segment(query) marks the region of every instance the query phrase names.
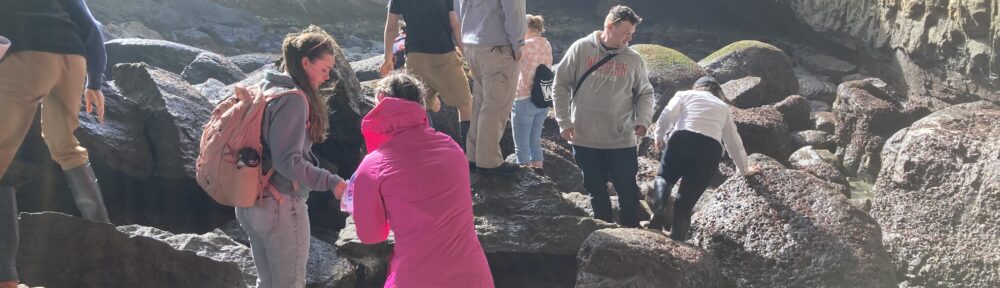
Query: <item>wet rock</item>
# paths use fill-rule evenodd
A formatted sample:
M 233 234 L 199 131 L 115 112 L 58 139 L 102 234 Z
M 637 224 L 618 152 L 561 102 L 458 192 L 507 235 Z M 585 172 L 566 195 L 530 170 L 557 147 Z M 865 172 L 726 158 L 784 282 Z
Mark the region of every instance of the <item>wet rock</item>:
M 788 127 L 792 131 L 799 131 L 809 129 L 812 123 L 809 121 L 810 109 L 809 104 L 804 97 L 796 95 L 788 96 L 788 97 L 780 102 L 773 104 L 773 107 L 781 113 Z
M 362 82 L 381 78 L 380 69 L 382 65 L 384 60 L 384 56 L 375 56 L 370 58 L 358 61 L 352 62 L 351 66 L 354 70 L 358 80 Z
M 669 239 L 666 235 L 648 230 L 618 228 L 599 230 L 591 233 L 582 246 L 577 258 L 579 269 L 575 287 L 728 287 L 732 285 L 725 282 L 718 262 L 707 251 Z
M 683 54 L 673 49 L 653 44 L 640 44 L 631 46 L 646 62 L 649 79 L 656 92 L 656 103 L 654 113 L 654 122 L 659 114 L 676 92 L 690 89 L 696 80 L 703 76 L 708 75 L 707 71 L 694 61 Z
M 825 102 L 819 101 L 809 100 L 808 102 L 810 109 L 811 112 L 828 112 L 831 110 L 831 106 Z
M 787 127 L 781 113 L 772 107 L 760 107 L 743 110 L 744 109 L 732 109 L 733 117 L 747 154 L 760 153 L 779 159 L 787 159 L 791 152 L 789 148 L 790 141 Z
M 765 99 L 765 90 L 760 77 L 755 77 L 749 76 L 743 78 L 735 79 L 722 84 L 723 93 L 728 100 L 736 107 L 743 109 L 758 107 L 770 102 Z
M 258 70 L 266 65 L 275 63 L 280 58 L 280 54 L 256 53 L 249 54 L 244 54 L 235 56 L 227 57 L 228 60 L 240 68 L 245 73 L 249 73 Z
M 142 62 L 147 64 L 173 73 L 180 74 L 188 64 L 195 60 L 199 55 L 207 51 L 205 50 L 181 44 L 162 40 L 155 40 L 131 38 L 111 40 L 105 43 L 107 54 L 107 71 L 110 77 L 114 66 L 121 63 L 137 63 Z
M 813 123 L 813 129 L 823 131 L 832 134 L 837 130 L 838 122 L 837 115 L 832 112 L 814 112 L 810 114 L 810 119 Z
M 762 97 L 759 104 L 768 104 L 780 101 L 790 95 L 799 93 L 799 86 L 794 74 L 791 60 L 781 49 L 766 43 L 748 40 L 735 42 L 711 54 L 697 63 L 723 83 L 748 76 L 760 77 L 763 85 Z
M 836 95 L 836 85 L 825 77 L 816 75 L 803 68 L 797 67 L 794 70 L 800 87 L 799 94 L 810 100 L 820 101 L 828 103 L 832 103 Z
M 839 169 L 835 165 L 836 158 L 828 150 L 807 146 L 796 151 L 788 160 L 792 168 L 802 170 L 819 178 L 837 185 L 838 187 L 845 196 L 850 197 L 849 183 L 847 179 Z
M 477 234 L 489 261 L 494 279 L 525 277 L 572 286 L 577 271 L 573 263 L 580 246 L 592 231 L 616 226 L 591 218 L 583 210 L 564 198 L 555 188 L 552 182 L 523 168 L 516 175 L 509 177 L 488 176 L 473 174 L 471 179 L 473 190 L 473 205 Z M 357 237 L 353 222 L 349 220 L 345 229 L 341 230 L 337 245 L 338 253 L 353 262 L 366 267 L 368 278 L 367 285 L 381 286 L 385 279 L 386 256 L 391 252 L 393 240 L 375 245 L 362 245 Z
M 854 72 L 855 72 L 858 66 L 842 60 L 828 55 L 807 50 L 800 50 L 795 53 L 796 62 L 800 65 L 811 71 L 818 73 L 818 74 L 836 79 Z
M 817 149 L 823 149 L 832 151 L 836 151 L 836 139 L 830 134 L 826 132 L 818 130 L 806 130 L 793 133 L 791 136 L 792 149 L 797 149 L 806 146 L 811 146 Z
M 195 84 L 202 83 L 209 79 L 215 79 L 227 85 L 245 78 L 246 74 L 237 66 L 226 58 L 214 53 L 207 52 L 198 55 L 192 62 L 185 67 L 181 74 L 182 78 L 188 82 Z
M 874 198 L 871 213 L 882 227 L 886 245 L 893 258 L 902 286 L 912 287 L 931 286 L 994 287 L 1000 285 L 1000 278 L 996 272 L 1000 267 L 1000 245 L 996 240 L 1000 226 L 996 220 L 1000 215 L 1000 151 L 1000 122 L 1000 109 L 993 103 L 980 102 L 958 105 L 932 114 L 893 135 L 882 150 L 883 163 L 879 177 L 873 189 Z
M 161 241 L 145 237 L 134 237 L 118 231 L 112 225 L 94 222 L 57 213 L 22 213 L 19 222 L 21 229 L 19 253 L 17 257 L 20 280 L 25 283 L 48 287 L 246 287 L 237 263 L 219 261 L 187 251 L 180 251 Z
M 870 78 L 865 80 L 842 83 L 838 88 L 838 97 L 834 105 L 834 112 L 839 123 L 834 134 L 838 143 L 837 155 L 842 159 L 845 172 L 848 176 L 856 176 L 868 182 L 874 182 L 881 164 L 880 153 L 885 140 L 897 131 L 909 125 L 913 121 L 903 111 L 903 106 L 900 102 L 901 96 L 884 82 L 875 78 Z
M 116 83 L 123 95 L 136 102 L 145 116 L 147 136 L 150 140 L 155 161 L 154 174 L 169 178 L 187 178 L 191 179 L 195 178 L 194 161 L 198 155 L 201 132 L 204 124 L 210 116 L 213 107 L 197 90 L 175 74 L 143 64 L 123 64 L 115 66 L 114 72 Z
M 712 253 L 719 260 L 725 279 L 742 287 L 895 287 L 896 282 L 891 259 L 882 244 L 882 235 L 878 223 L 865 213 L 851 207 L 846 197 L 831 184 L 802 171 L 788 169 L 772 159 L 758 154 L 750 156 L 751 162 L 762 166 L 761 175 L 731 178 L 708 199 L 709 203 L 693 216 L 691 243 Z

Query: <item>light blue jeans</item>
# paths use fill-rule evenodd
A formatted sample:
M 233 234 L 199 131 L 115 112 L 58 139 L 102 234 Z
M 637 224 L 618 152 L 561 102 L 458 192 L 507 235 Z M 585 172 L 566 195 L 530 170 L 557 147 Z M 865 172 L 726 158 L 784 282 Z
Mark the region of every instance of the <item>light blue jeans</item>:
M 519 164 L 527 164 L 534 161 L 543 161 L 543 153 L 540 142 L 541 135 L 544 121 L 548 114 L 548 108 L 539 108 L 532 103 L 529 98 L 514 100 L 511 118 L 513 139 L 515 143 L 515 154 Z
M 286 287 L 305 287 L 306 271 L 306 265 L 308 260 L 310 240 L 310 224 L 306 202 L 304 198 L 283 194 L 284 203 L 279 205 L 273 197 L 259 199 L 252 208 L 236 208 L 236 218 L 248 235 L 255 265 L 258 275 L 257 288 Z

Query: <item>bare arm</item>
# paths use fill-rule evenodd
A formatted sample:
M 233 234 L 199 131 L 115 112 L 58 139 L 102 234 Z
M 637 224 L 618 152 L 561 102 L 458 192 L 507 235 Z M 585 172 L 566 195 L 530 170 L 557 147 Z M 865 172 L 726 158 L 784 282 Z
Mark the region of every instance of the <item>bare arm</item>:
M 458 47 L 459 53 L 464 55 L 464 45 L 462 41 L 462 36 L 461 25 L 456 12 L 454 11 L 449 12 L 450 23 L 452 30 L 453 38 L 456 45 Z
M 384 39 L 384 61 L 380 71 L 381 75 L 384 76 L 388 74 L 392 70 L 394 65 L 393 52 L 392 48 L 396 37 L 399 36 L 399 32 L 398 28 L 400 15 L 397 14 L 391 13 L 387 13 L 383 41 Z

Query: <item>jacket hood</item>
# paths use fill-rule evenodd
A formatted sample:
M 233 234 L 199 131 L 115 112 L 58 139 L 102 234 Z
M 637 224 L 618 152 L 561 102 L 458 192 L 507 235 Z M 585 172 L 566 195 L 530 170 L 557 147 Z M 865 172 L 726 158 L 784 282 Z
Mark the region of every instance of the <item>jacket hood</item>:
M 293 79 L 289 74 L 272 69 L 265 70 L 265 85 L 264 83 L 265 89 L 268 89 L 274 87 L 289 88 L 293 89 L 297 87 Z
M 367 151 L 373 151 L 389 140 L 395 135 L 403 131 L 415 128 L 429 128 L 427 117 L 424 107 L 419 103 L 403 99 L 391 97 L 386 97 L 378 104 L 362 119 L 361 128 L 362 133 L 365 139 Z

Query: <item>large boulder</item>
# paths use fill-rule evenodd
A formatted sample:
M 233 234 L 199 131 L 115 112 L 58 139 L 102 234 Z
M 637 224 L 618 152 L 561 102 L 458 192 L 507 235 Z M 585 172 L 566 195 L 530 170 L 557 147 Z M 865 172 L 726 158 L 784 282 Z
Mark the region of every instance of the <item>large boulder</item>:
M 156 239 L 144 237 L 134 237 L 119 231 L 112 225 L 90 221 L 57 213 L 22 213 L 19 222 L 21 228 L 19 252 L 17 256 L 20 280 L 25 284 L 49 287 L 247 287 L 237 263 L 220 261 L 188 251 L 180 251 Z
M 835 134 L 838 146 L 837 153 L 838 157 L 842 159 L 845 172 L 849 176 L 856 176 L 870 183 L 875 181 L 881 162 L 879 154 L 886 139 L 899 130 L 909 125 L 912 121 L 903 111 L 902 96 L 884 82 L 875 78 L 842 83 L 838 88 L 838 96 L 834 104 L 834 110 L 838 123 Z
M 351 63 L 351 67 L 353 68 L 355 73 L 358 80 L 362 82 L 381 78 L 380 69 L 382 65 L 384 60 L 384 56 L 374 56 L 367 59 L 356 61 Z
M 581 192 L 586 193 L 582 185 L 583 182 L 582 173 L 572 159 L 567 159 L 543 147 L 543 157 L 544 155 L 542 176 L 547 178 L 555 184 L 557 191 L 564 192 Z M 511 163 L 518 163 L 516 159 L 516 155 L 512 154 L 507 157 L 505 161 Z
M 844 195 L 850 197 L 850 186 L 846 176 L 836 167 L 836 156 L 827 150 L 810 146 L 805 146 L 793 153 L 788 160 L 792 168 L 801 170 L 834 184 L 838 185 L 838 187 Z
M 152 145 L 147 137 L 144 122 L 146 114 L 135 102 L 125 97 L 113 81 L 101 88 L 105 98 L 105 123 L 100 123 L 96 115 L 82 111 L 79 115 L 80 125 L 75 134 L 83 147 L 87 148 L 90 161 L 96 165 L 102 165 L 112 170 L 134 178 L 144 179 L 152 176 L 154 169 L 153 153 L 151 149 Z
M 893 257 L 903 287 L 1000 287 L 1000 242 L 996 241 L 1000 231 L 1000 185 L 1000 108 L 993 104 L 981 102 L 954 106 L 927 116 L 893 135 L 882 150 L 882 170 L 873 190 L 875 196 L 871 213 L 882 227 L 886 246 Z
M 759 104 L 767 104 L 780 101 L 786 97 L 798 93 L 799 87 L 790 59 L 782 50 L 772 45 L 758 41 L 746 40 L 733 43 L 711 54 L 697 63 L 706 69 L 722 83 L 749 76 L 760 77 L 763 86 L 762 97 Z
M 170 178 L 195 178 L 194 163 L 199 151 L 199 145 L 203 126 L 210 116 L 213 106 L 193 87 L 176 74 L 144 64 L 116 64 L 114 71 L 116 82 L 123 95 L 135 101 L 146 115 L 145 122 L 156 165 L 153 172 L 160 176 Z
M 114 77 L 111 73 L 116 65 L 122 63 L 137 63 L 142 62 L 154 67 L 160 68 L 173 73 L 180 74 L 188 64 L 195 60 L 199 55 L 208 51 L 186 45 L 163 40 L 158 40 L 130 38 L 112 40 L 105 43 L 107 54 L 107 75 Z
M 176 234 L 153 227 L 137 225 L 126 225 L 115 228 L 130 237 L 142 237 L 154 239 L 167 244 L 177 250 L 193 252 L 197 255 L 225 263 L 234 263 L 240 267 L 244 283 L 248 286 L 254 286 L 257 279 L 257 275 L 250 248 L 237 242 L 219 230 L 212 231 L 204 234 Z
M 715 255 L 721 264 L 725 278 L 739 287 L 895 287 L 896 282 L 891 259 L 883 246 L 881 231 L 877 222 L 865 213 L 852 207 L 845 196 L 831 184 L 802 171 L 788 169 L 776 161 L 759 154 L 751 155 L 751 162 L 763 167 L 760 175 L 730 178 L 708 199 L 709 203 L 693 216 L 691 242 Z
M 811 128 L 810 115 L 811 110 L 808 102 L 804 97 L 796 95 L 792 95 L 779 102 L 772 105 L 772 106 L 781 113 L 788 127 L 792 131 L 799 131 Z
M 848 62 L 826 54 L 804 49 L 802 50 L 795 51 L 795 59 L 798 64 L 807 69 L 823 76 L 833 79 L 838 79 L 846 75 L 856 72 L 857 66 Z
M 657 94 L 654 117 L 654 122 L 659 116 L 659 114 L 676 92 L 690 89 L 696 80 L 703 76 L 709 75 L 705 69 L 700 66 L 694 61 L 683 54 L 673 49 L 653 44 L 641 44 L 630 47 L 641 55 L 646 62 L 649 80 Z
M 787 159 L 791 152 L 789 146 L 790 142 L 788 130 L 787 126 L 781 113 L 773 107 L 759 107 L 744 110 L 736 108 L 732 108 L 733 118 L 741 138 L 747 154 L 760 153 L 770 156 L 776 159 Z
M 771 102 L 772 98 L 765 94 L 765 88 L 760 77 L 749 76 L 728 81 L 721 85 L 723 93 L 727 100 L 735 106 L 744 109 L 758 107 Z
M 578 271 L 575 288 L 590 287 L 729 287 L 731 283 L 726 283 L 717 260 L 706 251 L 692 246 L 671 240 L 662 233 L 638 229 L 617 228 L 599 230 L 590 234 L 583 244 L 577 257 Z
M 824 149 L 832 151 L 835 151 L 836 147 L 836 139 L 831 134 L 824 131 L 816 130 L 806 130 L 793 133 L 791 136 L 791 148 L 796 149 L 806 146 L 811 146 L 817 149 Z
M 835 133 L 838 125 L 837 115 L 832 112 L 824 111 L 820 112 L 814 112 L 810 113 L 810 121 L 812 121 L 812 129 L 818 130 L 832 134 Z
M 249 54 L 244 54 L 228 57 L 227 58 L 228 60 L 237 66 L 245 73 L 250 73 L 259 69 L 269 64 L 274 64 L 281 56 L 278 54 L 256 53 Z
M 484 176 L 474 173 L 471 180 L 476 230 L 493 272 L 494 279 L 499 282 L 522 277 L 533 278 L 547 284 L 533 287 L 572 286 L 576 275 L 576 269 L 572 264 L 583 242 L 590 233 L 599 229 L 615 227 L 615 225 L 591 218 L 582 210 L 566 199 L 554 187 L 553 183 L 523 168 L 516 175 L 509 177 Z M 368 272 L 367 285 L 381 286 L 385 279 L 386 257 L 391 251 L 394 239 L 375 245 L 363 245 L 357 237 L 353 221 L 348 221 L 337 242 L 338 254 L 365 267 Z
M 182 78 L 188 82 L 194 84 L 202 83 L 209 79 L 215 79 L 227 85 L 243 79 L 247 76 L 240 68 L 223 56 L 211 52 L 207 52 L 198 55 L 192 62 L 185 67 L 181 74 Z

